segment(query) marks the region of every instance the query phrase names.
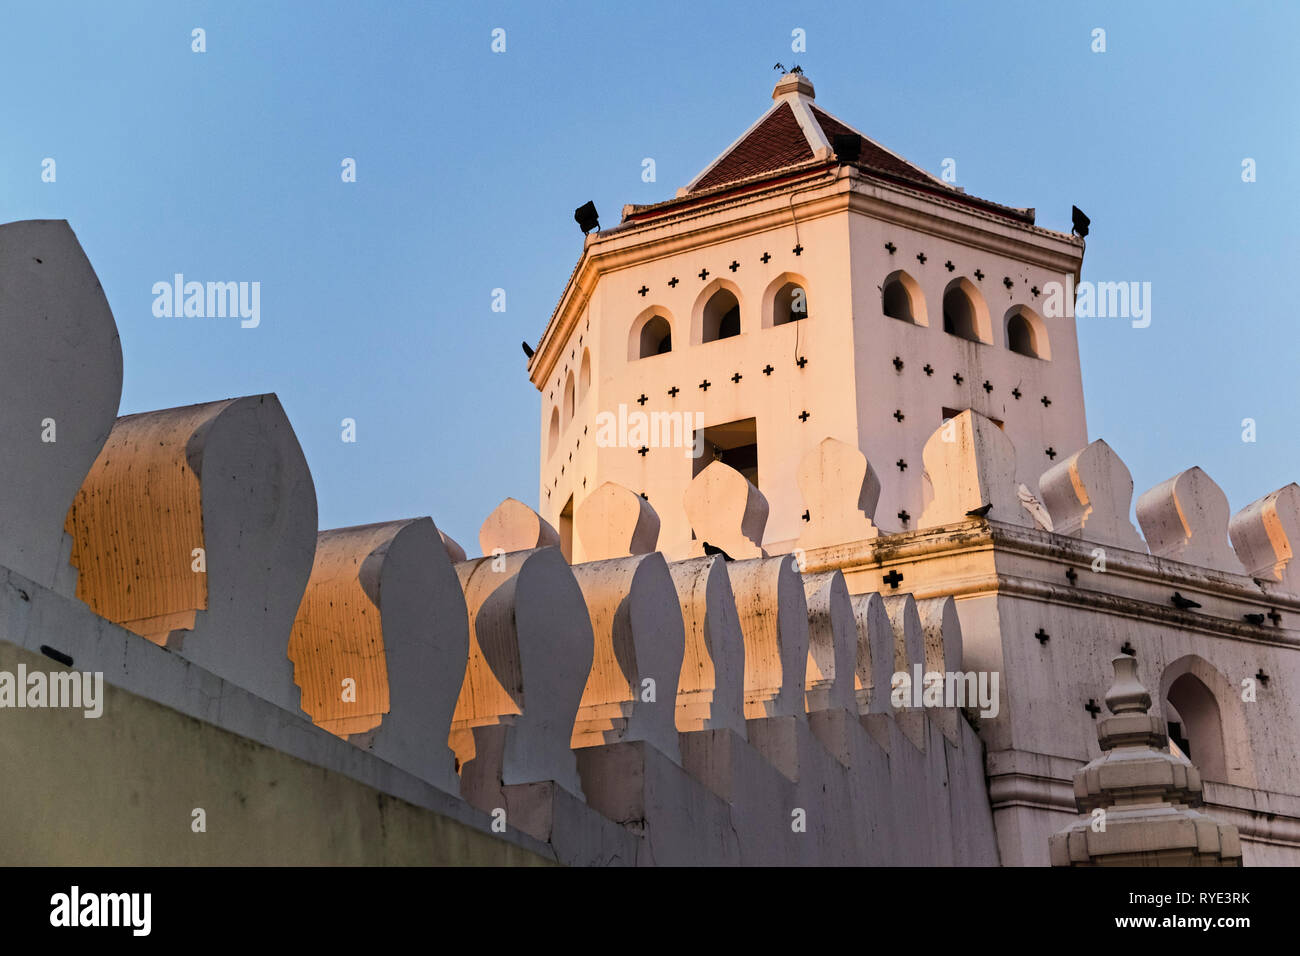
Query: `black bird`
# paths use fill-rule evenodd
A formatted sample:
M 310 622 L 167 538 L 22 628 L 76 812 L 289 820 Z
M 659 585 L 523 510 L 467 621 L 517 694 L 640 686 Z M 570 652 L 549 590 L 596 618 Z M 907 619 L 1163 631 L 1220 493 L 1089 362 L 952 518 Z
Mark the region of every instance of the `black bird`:
M 1171 602 L 1180 609 L 1201 608 L 1201 604 L 1190 599 L 1185 598 L 1177 591 L 1172 595 Z
M 532 349 L 525 340 L 521 344 L 523 350 L 527 358 L 531 359 L 535 353 L 533 348 Z
M 1244 619 L 1250 623 L 1257 626 L 1262 626 L 1265 620 L 1265 615 L 1261 613 L 1257 614 L 1247 614 L 1243 615 Z
M 708 541 L 703 541 L 703 549 L 706 555 L 716 555 L 721 556 L 727 563 L 735 560 L 722 549 L 712 545 Z
M 783 74 L 787 72 L 785 67 L 778 61 L 773 68 L 775 70 L 780 70 Z
M 992 502 L 966 512 L 966 515 L 970 517 L 977 517 L 981 518 L 987 516 L 987 515 L 993 506 Z

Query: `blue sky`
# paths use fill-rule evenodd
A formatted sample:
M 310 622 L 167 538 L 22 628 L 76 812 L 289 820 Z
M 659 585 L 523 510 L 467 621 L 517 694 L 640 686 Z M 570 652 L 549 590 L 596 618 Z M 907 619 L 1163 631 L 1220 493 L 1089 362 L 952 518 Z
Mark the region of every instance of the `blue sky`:
M 1222 484 L 1234 509 L 1300 476 L 1294 285 L 1300 260 L 1296 37 L 1300 5 L 1199 3 L 616 4 L 276 3 L 41 3 L 4 2 L 0 47 L 0 220 L 67 218 L 97 269 L 121 331 L 125 369 L 122 414 L 274 390 L 284 402 L 314 473 L 323 528 L 426 514 L 473 550 L 480 521 L 506 495 L 537 503 L 538 395 L 527 380 L 519 341 L 538 339 L 582 246 L 572 209 L 593 198 L 609 226 L 624 204 L 669 198 L 768 106 L 775 61 L 800 63 L 816 84 L 819 104 L 936 174 L 944 157 L 957 159 L 957 183 L 982 198 L 1038 208 L 1040 225 L 1067 231 L 1072 202 L 1093 217 L 1083 278 L 1152 282 L 1152 326 L 1137 330 L 1121 319 L 1079 321 L 1090 438 L 1105 437 L 1132 469 L 1138 492 L 1196 463 Z M 192 279 L 260 281 L 262 325 L 241 330 L 238 320 L 155 318 L 151 287 L 180 271 Z M 357 183 L 340 182 L 342 158 L 357 159 Z M 641 182 L 641 158 L 656 159 L 657 183 Z M 342 418 L 357 420 L 357 443 L 340 441 Z M 192 28 L 206 29 L 207 53 L 191 53 Z M 1244 157 L 1257 160 L 1258 182 L 1240 181 Z M 792 29 L 806 31 L 807 53 L 791 54 Z M 1107 52 L 1090 51 L 1093 28 L 1106 29 Z M 43 158 L 57 160 L 57 182 L 41 182 Z M 1241 442 L 1244 417 L 1257 420 L 1258 441 Z M 506 53 L 491 52 L 491 30 L 506 29 Z M 491 292 L 507 289 L 507 312 L 491 311 Z

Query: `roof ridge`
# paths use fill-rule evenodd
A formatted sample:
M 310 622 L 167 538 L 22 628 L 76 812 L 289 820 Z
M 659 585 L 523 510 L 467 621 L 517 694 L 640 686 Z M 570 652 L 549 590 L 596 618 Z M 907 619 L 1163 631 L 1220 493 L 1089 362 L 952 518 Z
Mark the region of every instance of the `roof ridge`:
M 815 115 L 826 118 L 862 138 L 865 142 L 919 173 L 929 180 L 946 188 L 952 188 L 949 184 L 900 154 L 889 148 L 833 114 L 829 111 L 816 104 L 812 104 L 811 108 Z M 827 133 L 827 139 L 833 141 L 833 136 Z M 826 133 L 824 124 L 822 130 Z
M 770 173 L 817 158 L 817 153 L 794 106 L 783 97 L 732 146 L 690 183 L 685 192 L 694 193 L 748 178 L 757 174 Z

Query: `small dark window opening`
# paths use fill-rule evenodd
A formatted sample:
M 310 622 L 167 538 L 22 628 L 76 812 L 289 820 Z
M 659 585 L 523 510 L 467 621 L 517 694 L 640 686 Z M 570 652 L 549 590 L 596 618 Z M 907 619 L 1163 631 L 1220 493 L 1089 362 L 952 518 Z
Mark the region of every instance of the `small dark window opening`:
M 958 287 L 949 290 L 945 295 L 943 301 L 944 330 L 948 333 L 972 341 L 978 341 L 974 306 L 967 294 Z
M 567 561 L 572 562 L 573 552 L 573 522 L 574 500 L 571 494 L 559 515 L 559 529 L 561 551 Z
M 911 323 L 915 323 L 912 301 L 911 296 L 901 279 L 896 277 L 887 281 L 882 293 L 883 311 L 886 316 Z
M 759 487 L 758 450 L 755 417 L 728 423 L 707 427 L 703 431 L 703 454 L 698 458 L 693 459 L 693 477 L 702 471 L 716 459 L 743 474 L 755 487 Z
M 640 334 L 640 357 L 644 358 L 653 355 L 670 353 L 672 348 L 671 339 L 671 328 L 667 320 L 660 316 L 654 316 L 645 323 Z
M 706 304 L 703 319 L 703 343 L 740 335 L 740 312 L 738 300 L 730 291 L 723 289 L 715 293 Z
M 953 419 L 967 409 L 958 409 L 943 407 L 941 414 L 941 422 Z M 1005 431 L 1004 422 L 990 416 L 984 415 L 999 428 Z
M 1217 700 L 1209 688 L 1194 675 L 1187 673 L 1175 680 L 1168 690 L 1166 701 L 1171 738 L 1189 759 L 1194 759 L 1203 779 L 1221 782 L 1228 781 L 1227 765 L 1221 717 Z M 1174 737 L 1173 726 L 1176 722 L 1180 739 Z
M 777 294 L 774 301 L 773 325 L 777 326 L 808 318 L 807 291 L 802 287 L 794 283 L 789 283 L 782 287 Z
M 1190 742 L 1184 737 L 1182 726 L 1180 722 L 1172 720 L 1168 722 L 1168 732 L 1171 742 L 1173 742 L 1180 752 L 1190 760 L 1193 760 Z
M 1037 357 L 1034 332 L 1030 322 L 1022 315 L 1016 314 L 1009 319 L 1007 328 L 1008 346 L 1013 352 L 1032 357 Z

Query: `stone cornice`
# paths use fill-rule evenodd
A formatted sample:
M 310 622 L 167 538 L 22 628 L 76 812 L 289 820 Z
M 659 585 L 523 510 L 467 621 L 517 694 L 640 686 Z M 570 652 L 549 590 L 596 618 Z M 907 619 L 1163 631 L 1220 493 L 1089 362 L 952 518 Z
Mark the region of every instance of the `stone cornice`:
M 999 751 L 988 754 L 987 775 L 990 804 L 994 812 L 1019 807 L 1025 807 L 1077 816 L 1073 785 L 1073 771 L 1083 766 L 1083 762 L 1067 758 L 1016 751 Z M 1235 825 L 1243 839 L 1266 844 L 1289 847 L 1300 847 L 1300 796 L 1241 787 L 1215 781 L 1204 781 L 1202 810 L 1220 822 Z
M 841 570 L 847 575 L 866 572 L 877 574 L 968 554 L 988 554 L 988 560 L 975 571 L 958 576 L 944 576 L 904 588 L 918 599 L 943 596 L 966 597 L 984 594 L 1017 596 L 1048 603 L 1091 609 L 1179 629 L 1262 644 L 1300 648 L 1300 633 L 1291 628 L 1255 626 L 1241 619 L 1194 613 L 1144 599 L 1138 589 L 1153 587 L 1219 601 L 1243 602 L 1242 613 L 1265 606 L 1300 613 L 1300 595 L 1268 590 L 1250 577 L 1212 570 L 1109 546 L 1105 547 L 1107 591 L 1067 583 L 1062 577 L 1064 566 L 1077 567 L 1080 583 L 1089 574 L 1098 544 L 1071 537 L 981 519 L 813 550 L 805 554 L 806 572 Z M 1008 569 L 1008 559 L 1022 561 L 1025 566 Z
M 532 382 L 541 392 L 602 275 L 692 250 L 779 228 L 797 221 L 802 223 L 846 210 L 1036 265 L 1049 271 L 1079 274 L 1083 255 L 1082 242 L 1064 234 L 1021 223 L 929 193 L 841 172 L 844 167 L 812 168 L 809 175 L 771 189 L 755 191 L 588 237 L 582 254 L 528 366 Z

